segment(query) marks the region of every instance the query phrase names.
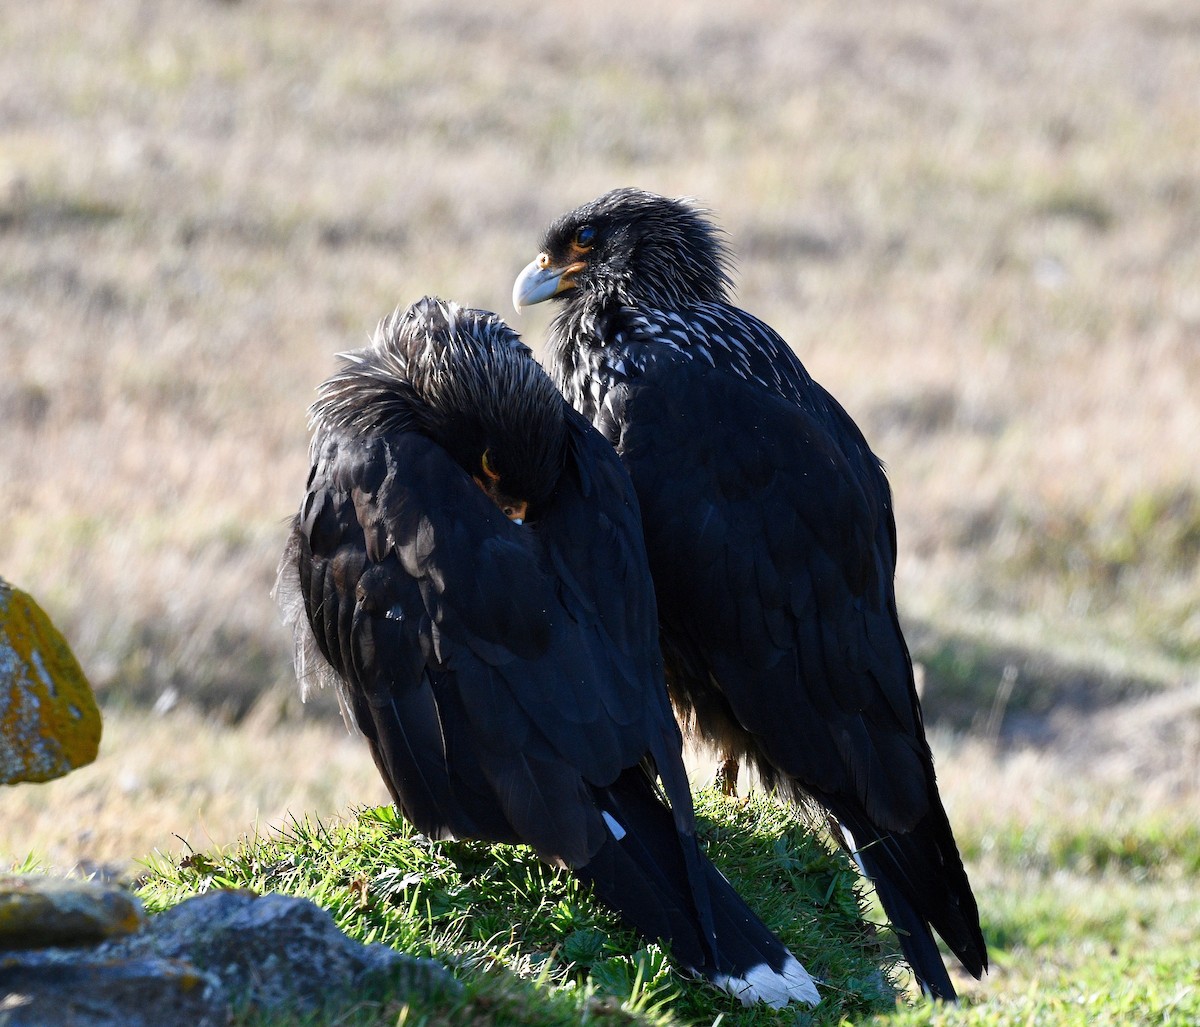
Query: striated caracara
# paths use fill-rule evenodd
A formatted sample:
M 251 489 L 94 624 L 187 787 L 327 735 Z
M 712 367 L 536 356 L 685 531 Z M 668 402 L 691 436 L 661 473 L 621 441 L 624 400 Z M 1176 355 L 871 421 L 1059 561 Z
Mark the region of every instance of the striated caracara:
M 426 835 L 528 844 L 548 862 L 568 867 L 645 938 L 667 941 L 676 960 L 742 999 L 778 1005 L 819 999 L 811 977 L 751 911 L 698 848 L 679 735 L 663 682 L 655 603 L 637 505 L 628 477 L 608 443 L 566 402 L 518 338 L 497 316 L 428 297 L 382 321 L 369 348 L 345 355 L 343 368 L 321 386 L 314 407 L 310 476 L 281 561 L 276 595 L 295 632 L 299 676 L 327 680 L 336 688 L 346 717 L 364 733 L 377 766 L 402 814 Z
M 896 539 L 890 491 L 882 466 L 845 410 L 809 374 L 775 330 L 729 302 L 730 260 L 713 223 L 690 204 L 634 189 L 618 189 L 555 220 L 542 239 L 540 253 L 513 285 L 515 306 L 557 301 L 548 350 L 548 370 L 568 400 L 612 442 L 630 474 L 639 500 L 657 598 L 667 679 L 676 708 L 732 764 L 748 758 L 765 783 L 798 800 L 811 796 L 831 813 L 877 891 L 915 975 L 928 993 L 947 1000 L 956 996 L 931 932 L 932 926 L 976 978 L 988 965 L 977 908 L 940 796 L 894 595 Z

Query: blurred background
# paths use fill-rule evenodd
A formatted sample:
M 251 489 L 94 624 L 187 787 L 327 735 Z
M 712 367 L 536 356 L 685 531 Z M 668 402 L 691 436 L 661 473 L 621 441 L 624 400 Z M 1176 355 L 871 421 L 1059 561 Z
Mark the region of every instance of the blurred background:
M 1200 19 L 1191 0 L 726 2 L 589 4 L 271 0 L 82 3 L 6 4 L 0 33 L 0 574 L 37 597 L 71 641 L 106 711 L 106 738 L 98 763 L 56 784 L 0 792 L 0 860 L 125 861 L 156 848 L 208 847 L 306 812 L 326 815 L 385 797 L 362 744 L 346 735 L 332 701 L 298 704 L 286 632 L 269 597 L 278 553 L 306 476 L 306 407 L 338 351 L 363 345 L 381 315 L 428 292 L 499 311 L 539 350 L 549 311 L 511 312 L 510 287 L 552 217 L 619 184 L 692 197 L 715 213 L 738 257 L 737 301 L 779 329 L 861 426 L 890 471 L 899 531 L 898 601 L 915 655 L 924 667 L 926 709 L 950 814 L 977 877 L 996 838 L 1067 823 L 1191 822 L 1200 773 Z

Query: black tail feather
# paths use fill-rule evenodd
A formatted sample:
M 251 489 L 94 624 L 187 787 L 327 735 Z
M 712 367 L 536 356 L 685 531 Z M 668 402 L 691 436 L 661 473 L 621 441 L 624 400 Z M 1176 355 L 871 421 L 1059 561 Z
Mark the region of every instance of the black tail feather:
M 956 1001 L 957 994 L 945 966 L 928 922 L 918 914 L 912 905 L 892 883 L 875 869 L 871 859 L 863 857 L 864 869 L 873 880 L 881 903 L 886 911 L 903 953 L 923 993 L 933 998 L 951 1002 Z
M 958 998 L 932 932 L 936 931 L 967 970 L 978 980 L 987 968 L 987 950 L 980 926 L 978 909 L 944 810 L 936 800 L 927 815 L 911 832 L 880 836 L 863 824 L 847 823 L 843 826 L 858 847 L 855 854 L 865 874 L 874 882 L 879 899 L 896 933 L 904 955 L 924 993 L 949 1002 Z
M 814 983 L 794 957 L 750 909 L 716 867 L 702 854 L 694 837 L 679 834 L 667 807 L 657 799 L 645 778 L 637 771 L 624 774 L 611 788 L 596 790 L 600 807 L 611 817 L 609 837 L 595 858 L 574 872 L 592 887 L 596 896 L 642 936 L 669 943 L 673 958 L 695 974 L 709 980 L 740 998 L 744 1003 L 761 1002 L 778 1007 L 795 1000 L 815 1004 L 819 999 Z

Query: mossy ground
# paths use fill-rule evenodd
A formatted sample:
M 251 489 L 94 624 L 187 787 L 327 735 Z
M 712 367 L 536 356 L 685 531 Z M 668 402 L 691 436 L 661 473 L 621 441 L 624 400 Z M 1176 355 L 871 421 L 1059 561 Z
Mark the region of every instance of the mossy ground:
M 568 874 L 548 867 L 525 848 L 465 842 L 433 842 L 415 833 L 390 807 L 362 809 L 352 818 L 328 824 L 301 818 L 283 831 L 217 850 L 151 861 L 139 893 L 153 911 L 212 888 L 246 888 L 307 896 L 329 910 L 343 931 L 363 941 L 385 943 L 411 954 L 433 957 L 453 967 L 468 987 L 452 1022 L 443 1006 L 414 1008 L 406 1022 L 542 1023 L 710 1023 L 719 1018 L 726 1027 L 768 1027 L 785 1024 L 833 1025 L 892 1008 L 896 993 L 888 978 L 895 960 L 891 936 L 864 921 L 859 878 L 844 854 L 824 844 L 802 813 L 762 796 L 743 802 L 703 791 L 698 797 L 701 833 L 711 857 L 750 903 L 822 983 L 823 1002 L 814 1011 L 748 1009 L 715 987 L 680 976 L 660 947 L 647 944 L 625 929 Z M 395 1000 L 384 999 L 354 1015 L 397 1018 Z M 330 1012 L 329 1022 L 343 1022 L 341 1009 Z

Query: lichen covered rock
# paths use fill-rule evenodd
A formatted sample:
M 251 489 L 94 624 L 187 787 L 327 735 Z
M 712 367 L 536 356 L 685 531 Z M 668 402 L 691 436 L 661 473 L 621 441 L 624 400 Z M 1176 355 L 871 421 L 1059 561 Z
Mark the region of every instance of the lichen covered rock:
M 61 879 L 37 875 L 0 875 L 0 950 L 27 949 L 61 945 L 79 945 L 102 941 L 135 932 L 141 928 L 145 920 L 140 901 L 121 889 L 88 881 Z
M 362 944 L 343 934 L 327 911 L 306 899 L 278 894 L 258 895 L 248 890 L 225 890 L 194 897 L 153 917 L 146 931 L 102 948 L 108 955 L 158 956 L 190 964 L 218 979 L 222 988 L 233 1004 L 258 1010 L 310 1014 L 348 990 L 361 994 L 363 989 L 382 987 L 394 992 L 429 995 L 458 991 L 460 987 L 446 969 L 435 961 L 406 955 L 380 943 Z
M 230 890 L 199 895 L 151 918 L 122 924 L 132 932 L 96 945 L 84 944 L 96 935 L 90 928 L 59 947 L 15 949 L 0 936 L 0 1027 L 69 1023 L 81 1027 L 96 1025 L 227 1024 L 236 1011 L 253 1011 L 279 1018 L 306 1017 L 359 1002 L 365 994 L 431 997 L 460 994 L 461 986 L 445 968 L 430 959 L 411 957 L 382 944 L 359 944 L 339 930 L 328 912 L 308 900 L 282 895 Z M 32 876 L 21 879 L 32 892 L 79 884 Z
M 65 640 L 31 597 L 0 579 L 0 783 L 47 781 L 95 760 L 101 735 L 100 715 L 89 683 Z
M 193 1027 L 225 1027 L 229 1022 L 229 1007 L 214 978 L 189 965 L 155 957 L 127 959 L 99 959 L 89 955 L 73 955 L 65 950 L 49 950 L 11 955 L 0 952 L 0 1023 L 5 1027 L 45 1027 L 49 1024 L 68 1024 L 72 1027 L 160 1027 L 167 1024 L 187 1024 Z

